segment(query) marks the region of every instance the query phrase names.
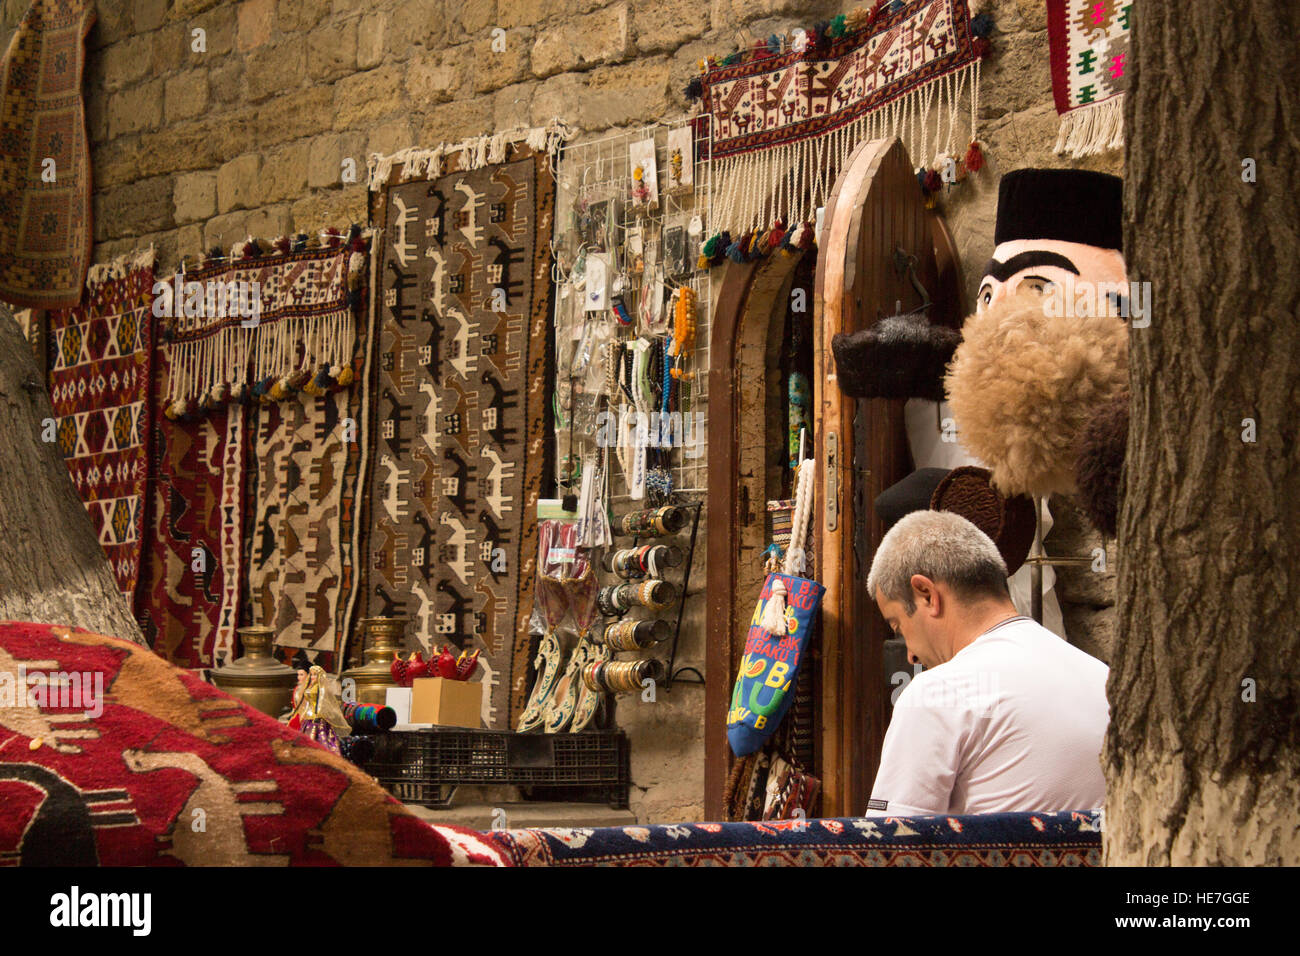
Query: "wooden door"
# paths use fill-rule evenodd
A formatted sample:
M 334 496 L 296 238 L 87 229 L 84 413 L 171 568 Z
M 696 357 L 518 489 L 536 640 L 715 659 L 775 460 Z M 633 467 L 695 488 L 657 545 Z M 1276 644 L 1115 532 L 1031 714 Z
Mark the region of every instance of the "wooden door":
M 864 584 L 873 554 L 885 530 L 871 505 L 877 495 L 911 471 L 901 400 L 848 398 L 839 390 L 830 341 L 836 333 L 857 331 L 894 312 L 898 301 L 906 312 L 921 302 L 906 273 L 895 268 L 896 249 L 917 258 L 917 278 L 936 300 L 939 286 L 935 256 L 936 234 L 915 179 L 914 167 L 899 139 L 865 141 L 854 150 L 841 173 L 824 214 L 817 277 L 814 368 L 819 380 L 815 425 L 818 472 L 815 538 L 818 580 L 827 588 L 821 614 L 823 814 L 830 816 L 863 814 L 877 768 L 889 711 L 888 677 L 883 673 L 883 642 L 890 634 Z M 942 295 L 947 303 L 961 296 L 948 282 Z M 938 317 L 949 324 L 960 317 Z

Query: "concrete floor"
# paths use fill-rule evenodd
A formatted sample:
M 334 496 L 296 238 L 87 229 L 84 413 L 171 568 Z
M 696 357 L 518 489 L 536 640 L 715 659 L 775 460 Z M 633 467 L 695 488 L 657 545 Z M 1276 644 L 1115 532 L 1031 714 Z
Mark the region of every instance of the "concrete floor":
M 616 810 L 604 804 L 545 802 L 458 802 L 449 809 L 438 810 L 407 804 L 408 809 L 425 821 L 435 824 L 452 824 L 478 830 L 542 827 L 593 827 L 634 825 L 637 821 L 631 810 Z

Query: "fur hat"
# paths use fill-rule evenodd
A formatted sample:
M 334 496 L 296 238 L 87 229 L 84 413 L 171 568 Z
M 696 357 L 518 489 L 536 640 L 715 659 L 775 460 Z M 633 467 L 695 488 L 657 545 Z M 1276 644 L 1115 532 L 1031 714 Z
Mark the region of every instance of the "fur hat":
M 963 328 L 964 339 L 955 354 L 946 379 L 946 389 L 962 446 L 989 466 L 993 485 L 1004 494 L 1048 495 L 1075 491 L 1076 449 L 1086 423 L 1098 407 L 1127 385 L 1128 325 L 1111 316 L 1049 317 L 1042 296 L 1023 288 L 1016 295 L 968 318 Z
M 1058 240 L 1107 249 L 1122 250 L 1122 180 L 1112 175 L 1084 170 L 1066 169 L 1022 169 L 1005 174 L 1000 181 L 994 245 L 1015 240 Z
M 1007 566 L 1008 575 L 1014 574 L 1024 563 L 1035 535 L 1036 519 L 1032 500 L 1023 495 L 1004 496 L 994 489 L 987 469 L 973 466 L 962 466 L 952 470 L 936 487 L 930 501 L 930 507 L 935 510 L 952 512 L 968 519 L 994 542 Z
M 1092 523 L 1102 534 L 1111 537 L 1116 535 L 1120 483 L 1125 457 L 1129 423 L 1130 392 L 1126 389 L 1114 395 L 1112 400 L 1098 408 L 1087 423 L 1080 443 L 1076 471 L 1080 502 Z
M 945 468 L 923 468 L 915 471 L 886 489 L 875 500 L 875 511 L 887 528 L 912 512 L 931 508 L 932 494 L 949 473 Z
M 836 364 L 839 385 L 845 394 L 856 397 L 943 399 L 943 372 L 961 340 L 961 333 L 945 326 L 935 325 L 920 315 L 886 317 L 867 329 L 848 334 L 836 333 L 831 343 Z

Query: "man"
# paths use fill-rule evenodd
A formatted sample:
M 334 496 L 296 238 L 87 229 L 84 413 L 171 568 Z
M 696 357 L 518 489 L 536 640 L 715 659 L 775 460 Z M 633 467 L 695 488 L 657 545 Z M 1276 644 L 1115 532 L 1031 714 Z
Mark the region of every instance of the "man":
M 1099 756 L 1108 719 L 1107 666 L 1017 612 L 1008 595 L 1006 566 L 992 540 L 965 518 L 949 512 L 922 510 L 906 515 L 885 535 L 873 561 L 867 585 L 889 627 L 906 642 L 909 660 L 927 668 L 909 682 L 896 701 L 867 815 L 911 815 L 1090 809 L 1103 806 L 1105 791 Z

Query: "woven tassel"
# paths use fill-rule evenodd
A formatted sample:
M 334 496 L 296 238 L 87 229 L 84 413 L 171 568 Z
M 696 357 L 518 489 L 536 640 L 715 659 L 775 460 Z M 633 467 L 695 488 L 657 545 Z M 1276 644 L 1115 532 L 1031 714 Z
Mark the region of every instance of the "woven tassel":
M 972 141 L 964 158 L 964 165 L 967 171 L 971 173 L 977 173 L 984 165 L 985 159 L 978 141 Z
M 785 637 L 788 633 L 788 625 L 785 615 L 787 590 L 782 579 L 778 577 L 773 580 L 769 597 L 766 601 L 759 625 L 762 630 L 776 637 Z

